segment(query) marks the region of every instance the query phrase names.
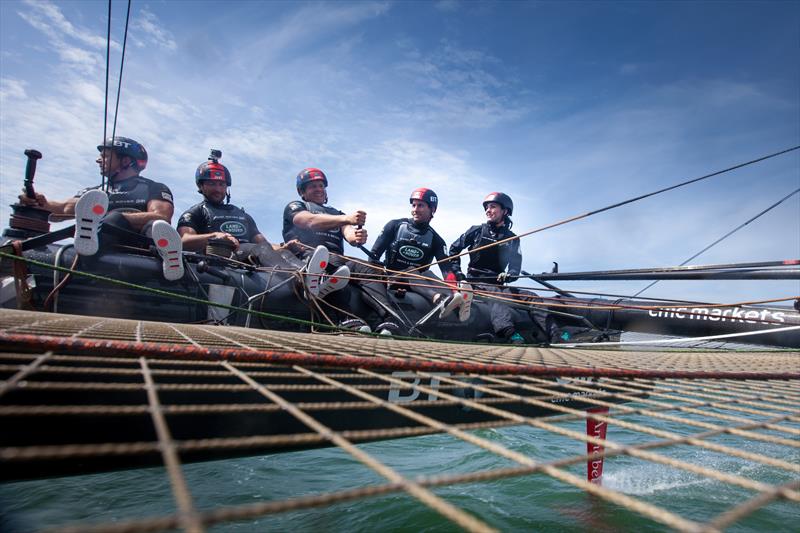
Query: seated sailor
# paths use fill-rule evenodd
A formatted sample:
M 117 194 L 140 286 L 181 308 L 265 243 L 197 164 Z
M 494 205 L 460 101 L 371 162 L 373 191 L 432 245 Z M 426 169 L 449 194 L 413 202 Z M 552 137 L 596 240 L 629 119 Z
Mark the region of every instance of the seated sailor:
M 327 205 L 328 197 L 327 193 L 328 181 L 326 176 L 319 168 L 305 168 L 296 177 L 296 189 L 302 199 L 289 202 L 283 212 L 283 237 L 286 242 L 296 239 L 303 245 L 297 256 L 308 261 L 307 290 L 312 296 L 325 297 L 321 288 L 331 282 L 349 278 L 352 273 L 370 269 L 348 260 L 344 255 L 344 240 L 354 246 L 363 245 L 367 239 L 367 231 L 362 227 L 366 220 L 366 212 L 358 210 L 348 215 L 339 210 Z M 349 291 L 339 291 L 332 297 L 330 303 L 350 314 Z M 370 328 L 360 319 L 346 319 L 340 315 L 340 325 L 365 331 Z
M 389 273 L 389 279 L 394 286 L 420 294 L 437 306 L 441 304 L 439 317 L 443 318 L 455 309 L 459 307 L 459 320 L 464 321 L 469 319 L 472 294 L 468 291 L 461 292 L 448 290 L 445 284 L 431 272 L 428 266 L 435 260 L 440 261 L 446 259 L 445 242 L 441 237 L 430 225 L 438 206 L 438 197 L 433 190 L 426 188 L 417 188 L 410 194 L 411 217 L 392 220 L 385 225 L 372 248 L 373 259 L 378 260 L 386 254 L 385 267 L 391 271 L 413 271 L 415 275 L 401 276 Z M 362 282 L 362 286 L 376 301 L 386 301 L 387 285 L 383 279 L 369 282 Z M 455 279 L 448 262 L 439 263 L 440 270 L 445 278 Z
M 100 154 L 96 161 L 100 167 L 101 175 L 109 179 L 107 184 L 84 189 L 74 197 L 61 201 L 48 200 L 43 194 L 36 194 L 35 200 L 20 194 L 19 201 L 25 205 L 36 205 L 55 214 L 76 219 L 75 250 L 80 256 L 90 256 L 96 254 L 99 248 L 112 244 L 149 247 L 152 243 L 162 259 L 164 277 L 168 280 L 180 279 L 184 272 L 181 241 L 177 232 L 170 224 L 174 210 L 172 193 L 167 186 L 144 177 L 139 174 L 147 165 L 148 155 L 143 145 L 127 137 L 114 136 L 97 147 Z
M 211 240 L 221 240 L 229 243 L 237 259 L 251 261 L 265 267 L 282 267 L 288 269 L 297 269 L 296 261 L 287 260 L 286 253 L 293 260 L 292 252 L 303 250 L 296 240 L 280 245 L 271 244 L 259 230 L 253 218 L 241 208 L 230 203 L 230 190 L 232 179 L 229 169 L 220 163 L 222 153 L 218 150 L 211 150 L 211 154 L 207 161 L 199 165 L 195 173 L 195 181 L 203 200 L 183 213 L 178 222 L 178 230 L 185 250 L 196 251 L 204 250 Z M 327 290 L 331 291 L 340 289 L 347 285 L 347 278 L 331 283 Z
M 461 271 L 460 257 L 453 258 L 451 268 L 457 279 L 468 279 L 477 290 L 499 294 L 511 294 L 511 290 L 503 284 L 515 281 L 520 273 L 522 260 L 518 239 L 494 244 L 516 235 L 510 230 L 512 222 L 510 217 L 513 211 L 513 202 L 509 196 L 501 192 L 492 192 L 483 200 L 486 222 L 480 225 L 472 226 L 451 245 L 449 251 L 450 256 L 458 255 L 463 249 L 478 250 L 469 254 L 470 258 L 466 278 Z M 522 344 L 526 341 L 515 329 L 511 307 L 502 301 L 491 299 L 490 313 L 494 334 L 513 344 Z

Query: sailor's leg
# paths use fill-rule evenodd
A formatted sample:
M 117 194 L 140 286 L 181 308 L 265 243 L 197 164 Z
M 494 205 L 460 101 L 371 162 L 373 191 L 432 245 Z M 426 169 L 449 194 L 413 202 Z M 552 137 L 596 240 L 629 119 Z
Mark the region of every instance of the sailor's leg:
M 323 274 L 329 266 L 329 253 L 326 247 L 319 245 L 314 251 L 310 257 L 306 266 L 304 277 L 304 282 L 307 290 L 311 295 L 316 297 L 318 295 L 320 286 L 322 282 L 322 278 Z
M 158 252 L 162 259 L 162 268 L 165 279 L 172 281 L 182 278 L 184 273 L 184 268 L 182 254 L 182 244 L 180 236 L 175 228 L 165 221 L 161 220 L 157 220 L 152 225 L 151 229 L 152 239 L 156 246 Z
M 76 253 L 83 256 L 92 256 L 99 250 L 99 240 L 98 233 L 108 210 L 108 198 L 106 193 L 97 189 L 86 192 L 80 197 L 75 206 L 75 214 L 76 224 L 74 244 Z
M 149 248 L 152 244 L 151 234 L 153 221 L 147 223 L 139 232 L 135 231 L 128 221 L 123 215 L 123 211 L 117 210 L 111 210 L 105 218 L 99 234 L 100 240 L 100 247 L 104 249 L 113 245 L 124 245 L 142 248 Z
M 320 298 L 324 298 L 331 293 L 343 289 L 348 285 L 351 273 L 347 265 L 339 266 L 331 275 L 324 276 L 324 280 L 319 288 L 318 297 Z
M 347 266 L 350 270 L 351 277 L 357 279 L 352 282 L 357 284 L 362 293 L 362 300 L 371 308 L 372 308 L 383 321 L 393 321 L 392 310 L 388 297 L 387 285 L 384 278 L 376 275 L 382 274 L 382 270 L 377 267 L 372 267 L 352 261 L 348 261 Z
M 493 329 L 496 334 L 505 338 L 510 339 L 516 332 L 514 326 L 512 310 L 510 306 L 503 302 L 490 297 L 490 316 Z M 493 293 L 499 296 L 503 296 L 510 292 L 509 290 L 496 285 L 488 284 L 479 284 L 479 290 Z

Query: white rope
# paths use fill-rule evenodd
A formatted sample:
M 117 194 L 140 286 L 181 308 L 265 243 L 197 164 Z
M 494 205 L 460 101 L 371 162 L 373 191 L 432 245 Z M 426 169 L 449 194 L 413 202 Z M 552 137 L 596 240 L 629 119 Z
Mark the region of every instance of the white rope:
M 599 343 L 580 343 L 558 344 L 557 347 L 601 346 L 620 345 L 658 344 L 685 342 L 691 342 L 733 338 L 737 337 L 752 336 L 773 333 L 791 331 L 800 329 L 800 326 L 787 326 L 789 327 L 776 328 L 747 332 L 743 332 L 700 337 L 689 337 L 669 339 L 634 341 L 601 342 Z

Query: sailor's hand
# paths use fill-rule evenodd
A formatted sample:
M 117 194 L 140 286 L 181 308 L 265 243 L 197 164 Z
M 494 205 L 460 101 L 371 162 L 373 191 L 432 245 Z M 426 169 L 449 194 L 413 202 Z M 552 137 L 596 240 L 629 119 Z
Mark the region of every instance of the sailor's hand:
M 364 225 L 366 221 L 366 211 L 358 210 L 348 216 L 348 223 L 352 225 L 359 226 Z
M 366 229 L 362 228 L 357 228 L 359 229 L 354 230 L 354 236 L 355 244 L 362 245 L 366 243 L 368 237 Z
M 510 278 L 509 274 L 506 272 L 501 272 L 497 277 L 497 282 L 501 284 L 503 284 L 511 280 L 508 278 Z
M 228 233 L 224 232 L 213 232 L 210 238 L 215 239 L 224 239 L 230 241 L 235 247 L 237 250 L 239 246 L 239 241 L 232 235 Z
M 300 242 L 298 239 L 292 239 L 292 240 L 285 242 L 282 246 L 290 251 L 294 254 L 299 254 L 304 250 L 304 246 Z
M 36 206 L 41 207 L 46 209 L 48 204 L 46 197 L 42 194 L 38 193 L 35 194 L 35 198 L 29 198 L 23 188 L 23 194 L 19 195 L 19 203 L 23 205 L 30 206 Z

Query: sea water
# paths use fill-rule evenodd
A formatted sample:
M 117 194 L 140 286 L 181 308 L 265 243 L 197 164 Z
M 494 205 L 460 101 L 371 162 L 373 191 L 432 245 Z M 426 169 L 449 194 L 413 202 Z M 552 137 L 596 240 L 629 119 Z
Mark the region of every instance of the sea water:
M 162 515 L 176 511 L 165 468 L 150 468 L 109 473 L 3 484 L 0 489 L 6 531 L 26 531 L 75 522 L 98 523 Z M 669 528 L 541 473 L 477 483 L 461 484 L 432 489 L 437 495 L 502 531 L 663 531 Z M 305 496 L 384 483 L 384 479 L 339 448 L 313 450 L 183 465 L 183 471 L 196 508 L 209 509 Z M 751 491 L 679 469 L 626 456 L 606 458 L 603 485 L 691 520 L 706 521 L 756 495 Z M 288 531 L 458 531 L 458 527 L 403 492 L 328 506 L 210 527 L 214 532 Z M 509 460 L 446 435 L 433 435 L 359 445 L 362 449 L 408 478 L 463 473 L 514 466 Z M 544 463 L 585 453 L 585 443 L 531 427 L 510 427 L 475 431 L 478 436 Z M 662 455 L 777 486 L 793 479 L 792 473 L 693 446 L 681 445 L 652 450 Z M 778 500 L 733 525 L 728 531 L 798 531 L 800 504 Z M 724 435 L 710 441 L 799 464 L 800 454 L 797 449 Z M 698 431 L 680 423 L 657 421 L 641 416 L 631 416 L 624 419 L 682 435 Z M 607 438 L 623 444 L 650 442 L 654 438 L 610 425 Z M 565 469 L 585 478 L 585 461 Z M 584 430 L 582 421 L 559 425 L 579 432 Z

